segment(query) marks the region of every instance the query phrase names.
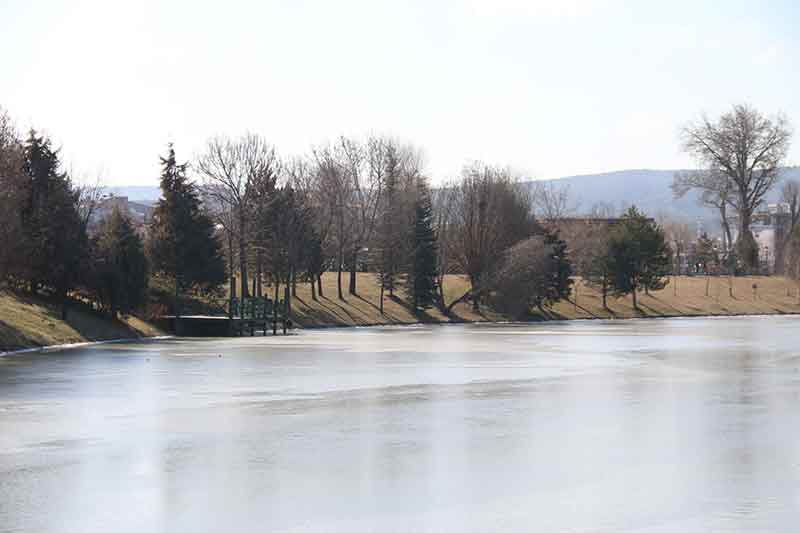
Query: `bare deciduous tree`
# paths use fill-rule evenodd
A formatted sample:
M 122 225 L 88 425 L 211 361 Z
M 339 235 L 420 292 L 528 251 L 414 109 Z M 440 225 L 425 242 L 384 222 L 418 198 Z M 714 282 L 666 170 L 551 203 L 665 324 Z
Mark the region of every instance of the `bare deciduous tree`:
M 724 238 L 723 246 L 726 253 L 730 251 L 733 245 L 731 229 L 729 219 L 729 208 L 734 208 L 733 197 L 733 182 L 721 173 L 713 170 L 698 170 L 700 171 L 679 172 L 673 177 L 672 190 L 676 198 L 680 198 L 693 189 L 701 192 L 698 200 L 701 205 L 717 210 Z
M 684 220 L 667 215 L 662 214 L 657 217 L 657 224 L 662 228 L 667 243 L 673 252 L 672 257 L 672 272 L 673 276 L 677 276 L 681 275 L 681 257 L 687 255 L 691 244 L 696 241 L 696 229 L 689 223 Z M 673 289 L 677 294 L 677 278 L 673 278 Z
M 318 190 L 317 195 L 316 205 L 326 207 L 324 217 L 329 228 L 331 255 L 334 259 L 337 273 L 337 290 L 339 299 L 344 299 L 342 284 L 342 275 L 346 252 L 352 244 L 351 219 L 348 215 L 348 210 L 354 195 L 352 187 L 352 182 L 349 178 L 347 170 L 342 164 L 335 147 L 329 145 L 318 148 L 313 151 L 317 172 L 316 185 Z
M 560 184 L 553 181 L 536 181 L 531 183 L 531 197 L 537 219 L 547 225 L 553 227 L 557 225 L 559 221 L 577 211 L 577 207 L 571 200 L 569 185 Z
M 92 178 L 87 174 L 83 174 L 75 180 L 75 189 L 78 196 L 77 204 L 80 217 L 84 227 L 88 227 L 105 194 L 105 180 L 102 171 L 98 171 Z
M 464 168 L 460 181 L 450 186 L 453 190 L 452 209 L 451 258 L 461 272 L 469 277 L 472 289 L 448 305 L 448 313 L 456 303 L 471 296 L 473 307 L 476 311 L 487 291 L 482 286 L 485 279 L 489 279 L 501 253 L 511 246 L 533 234 L 537 227 L 534 219 L 530 197 L 527 190 L 522 188 L 507 169 L 496 168 L 477 162 Z
M 348 208 L 348 214 L 351 220 L 352 235 L 351 250 L 349 260 L 350 268 L 349 293 L 353 295 L 357 294 L 356 275 L 360 252 L 370 240 L 374 231 L 382 194 L 387 163 L 389 140 L 371 135 L 363 145 L 342 136 L 339 141 L 340 152 L 343 157 L 343 163 L 351 183 L 352 193 L 352 201 Z
M 256 182 L 265 175 L 277 173 L 280 166 L 280 162 L 274 148 L 258 135 L 248 133 L 236 139 L 219 136 L 209 140 L 203 153 L 197 158 L 196 169 L 205 182 L 205 193 L 219 209 L 228 212 L 218 219 L 227 219 L 230 225 L 226 229 L 229 233 L 229 240 L 236 240 L 238 244 L 238 258 L 240 277 L 240 297 L 247 297 L 249 293 L 248 284 L 248 243 L 252 236 L 250 224 Z
M 739 219 L 739 232 L 737 242 L 740 258 L 751 269 L 757 260 L 753 253 L 754 242 L 750 229 L 753 214 L 763 201 L 766 194 L 775 184 L 789 147 L 792 132 L 788 120 L 783 116 L 767 117 L 748 105 L 735 105 L 732 110 L 713 121 L 704 115 L 699 121 L 684 126 L 682 133 L 684 150 L 692 155 L 708 172 L 708 176 L 714 179 L 719 176 L 728 182 L 731 192 L 730 204 L 736 209 Z
M 780 242 L 776 243 L 777 247 L 776 252 L 776 268 L 779 273 L 784 272 L 787 268 L 790 257 L 788 253 L 791 240 L 800 220 L 800 183 L 794 180 L 787 180 L 782 187 L 781 196 L 781 201 L 785 206 L 788 223 L 780 237 Z

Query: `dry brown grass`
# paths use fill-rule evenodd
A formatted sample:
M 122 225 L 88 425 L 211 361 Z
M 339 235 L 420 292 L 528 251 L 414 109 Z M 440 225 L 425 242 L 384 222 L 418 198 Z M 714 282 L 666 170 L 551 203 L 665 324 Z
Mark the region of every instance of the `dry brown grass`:
M 637 295 L 639 310 L 633 309 L 631 296 L 608 299 L 608 310 L 603 309 L 601 295 L 578 281 L 577 286 L 577 307 L 571 302 L 561 302 L 554 306 L 553 312 L 563 318 L 623 318 L 647 316 L 685 316 L 800 313 L 800 302 L 797 283 L 782 277 L 768 277 L 758 276 L 733 278 L 697 276 L 692 277 L 680 276 L 670 278 L 670 283 L 663 289 L 647 295 L 641 292 Z M 753 283 L 759 287 L 753 291 Z M 730 292 L 731 283 L 734 291 Z
M 603 309 L 601 294 L 577 280 L 577 302 L 560 302 L 547 311 L 543 319 L 620 318 L 638 317 L 800 313 L 797 283 L 780 277 L 747 277 L 733 278 L 733 297 L 729 293 L 729 277 L 677 277 L 677 293 L 674 278 L 663 290 L 638 295 L 639 310 L 633 309 L 631 297 L 608 298 L 608 309 Z M 306 326 L 333 325 L 404 324 L 419 322 L 466 322 L 506 320 L 510 318 L 484 308 L 476 314 L 468 303 L 461 303 L 455 306 L 452 317 L 446 317 L 434 308 L 419 316 L 412 313 L 401 291 L 394 300 L 386 297 L 384 305 L 384 316 L 379 313 L 379 290 L 374 274 L 358 273 L 358 296 L 347 295 L 347 274 L 343 280 L 344 300 L 338 300 L 335 273 L 328 273 L 322 278 L 325 297 L 313 302 L 308 284 L 298 285 L 298 297 L 293 306 L 294 317 L 299 324 Z M 470 285 L 464 276 L 450 275 L 445 279 L 445 295 L 448 303 L 463 294 Z M 755 282 L 759 287 L 755 295 L 752 286 Z M 709 295 L 705 294 L 707 280 Z
M 67 321 L 62 321 L 57 307 L 39 299 L 7 292 L 0 292 L 0 352 L 21 348 L 114 339 L 161 335 L 161 331 L 149 324 L 135 317 L 129 317 L 119 321 L 115 321 L 75 309 L 70 310 Z
M 364 273 L 357 273 L 357 296 L 347 294 L 348 288 L 349 274 L 343 274 L 344 301 L 337 297 L 336 273 L 326 273 L 323 277 L 323 297 L 316 302 L 312 300 L 310 288 L 307 283 L 298 285 L 298 296 L 293 301 L 293 320 L 304 326 L 361 325 L 386 324 L 407 324 L 421 322 L 459 322 L 492 321 L 504 318 L 488 309 L 482 309 L 480 313 L 475 313 L 469 305 L 461 303 L 456 306 L 451 317 L 446 317 L 437 309 L 430 309 L 423 313 L 416 315 L 411 311 L 402 290 L 396 291 L 394 297 L 385 296 L 384 305 L 384 314 L 381 315 L 379 306 L 380 290 L 374 274 Z M 463 276 L 449 276 L 444 290 L 448 302 L 460 297 L 470 286 Z

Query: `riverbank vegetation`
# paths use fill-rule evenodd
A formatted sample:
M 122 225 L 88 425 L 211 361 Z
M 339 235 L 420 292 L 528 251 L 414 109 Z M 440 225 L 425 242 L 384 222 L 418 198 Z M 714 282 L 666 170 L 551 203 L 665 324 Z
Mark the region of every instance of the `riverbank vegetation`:
M 752 213 L 775 182 L 789 142 L 790 127 L 783 117 L 770 119 L 743 105 L 714 121 L 705 119 L 684 129 L 684 148 L 697 157 L 701 169 L 675 177 L 674 193 L 681 194 L 691 188 L 702 188 L 704 201 L 720 211 L 726 235 L 719 247 L 705 234 L 692 238 L 684 226 L 654 219 L 634 206 L 615 212 L 594 205 L 591 215 L 577 217 L 566 190 L 522 180 L 511 169 L 475 161 L 465 165 L 458 175 L 434 187 L 426 176 L 421 149 L 388 136 L 344 137 L 316 146 L 302 156 L 282 157 L 268 141 L 257 134 L 212 137 L 192 160 L 181 160 L 171 144 L 161 157 L 161 196 L 149 220 L 137 226 L 119 208 L 99 218 L 97 210 L 103 198 L 102 186 L 76 183 L 61 163 L 59 151 L 48 137 L 33 130 L 21 136 L 6 113 L 0 111 L 0 283 L 7 292 L 60 305 L 60 320 L 68 325 L 72 311 L 106 315 L 112 330 L 134 317 L 153 318 L 169 314 L 227 314 L 233 299 L 261 297 L 284 299 L 301 325 L 370 324 L 446 321 L 652 316 L 796 311 L 797 301 L 789 281 L 741 277 L 758 271 L 750 227 Z M 786 262 L 800 262 L 800 240 L 794 227 L 783 240 Z M 726 212 L 738 215 L 738 238 L 732 238 Z M 677 278 L 684 259 L 700 277 Z M 730 148 L 738 138 L 748 150 Z M 787 264 L 786 272 L 798 272 L 797 265 Z
M 570 299 L 559 301 L 542 312 L 534 311 L 528 320 L 611 319 L 686 316 L 720 316 L 758 314 L 784 314 L 800 312 L 799 288 L 795 281 L 775 276 L 749 276 L 733 277 L 707 276 L 678 276 L 670 279 L 670 284 L 664 288 L 639 295 L 638 309 L 634 309 L 631 298 L 607 296 L 607 305 L 603 306 L 603 294 L 594 286 L 576 278 Z M 502 313 L 488 306 L 475 312 L 470 302 L 462 302 L 454 306 L 448 317 L 434 307 L 423 313 L 414 312 L 409 304 L 401 297 L 385 298 L 383 313 L 378 306 L 380 286 L 371 273 L 358 273 L 359 295 L 341 300 L 335 297 L 337 279 L 335 273 L 329 272 L 322 276 L 323 291 L 331 295 L 312 300 L 309 285 L 299 285 L 294 303 L 293 318 L 301 328 L 371 325 L 401 325 L 421 322 L 432 323 L 484 322 L 513 320 L 513 316 Z M 0 292 L 0 352 L 19 348 L 120 338 L 161 335 L 165 333 L 133 315 L 112 322 L 104 315 L 78 308 L 71 309 L 67 321 L 61 320 L 59 304 L 18 293 Z M 455 299 L 470 286 L 464 275 L 446 275 L 443 284 L 447 300 Z M 199 297 L 187 297 L 183 303 L 184 309 L 199 315 L 214 311 L 216 300 L 205 300 Z M 169 296 L 172 287 L 163 287 Z

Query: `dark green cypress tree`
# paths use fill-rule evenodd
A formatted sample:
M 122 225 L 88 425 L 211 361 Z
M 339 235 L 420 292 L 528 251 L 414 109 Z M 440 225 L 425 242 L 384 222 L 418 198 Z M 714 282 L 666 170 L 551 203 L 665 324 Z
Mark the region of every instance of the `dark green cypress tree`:
M 423 177 L 417 179 L 414 207 L 415 211 L 412 239 L 412 254 L 407 286 L 413 309 L 417 311 L 432 307 L 437 301 L 438 296 L 437 285 L 438 273 L 436 236 L 433 227 L 433 212 L 430 191 Z
M 148 253 L 153 271 L 173 281 L 175 296 L 175 315 L 180 316 L 179 293 L 199 286 L 216 287 L 225 281 L 225 268 L 220 244 L 215 235 L 215 227 L 209 216 L 202 212 L 199 196 L 195 186 L 186 175 L 186 164 L 177 164 L 174 149 L 170 143 L 167 157 L 160 157 L 162 167 L 161 184 L 162 197 L 154 208 L 148 243 Z
M 609 251 L 609 244 L 607 236 L 604 234 L 588 241 L 582 255 L 578 266 L 581 275 L 584 282 L 600 291 L 602 296 L 602 304 L 604 309 L 608 309 L 607 302 L 607 297 L 609 292 L 612 288 L 612 264 Z
M 23 147 L 23 191 L 20 212 L 22 254 L 20 268 L 17 269 L 33 291 L 44 288 L 59 297 L 62 303 L 62 316 L 66 318 L 67 293 L 77 282 L 82 257 L 86 253 L 88 240 L 77 209 L 78 197 L 67 174 L 60 170 L 60 162 L 57 150 L 52 149 L 51 141 L 32 130 Z
M 666 241 L 663 230 L 641 213 L 635 207 L 631 207 L 623 216 L 621 221 L 611 229 L 608 241 L 612 288 L 616 295 L 632 294 L 634 308 L 638 307 L 636 295 L 637 290 L 657 290 L 666 286 L 671 264 L 671 253 Z
M 560 238 L 556 231 L 544 231 L 544 245 L 548 251 L 549 259 L 546 270 L 540 278 L 540 286 L 533 291 L 534 296 L 531 303 L 543 312 L 543 306 L 567 299 L 571 294 L 573 267 L 568 257 L 566 242 Z
M 118 312 L 128 313 L 145 303 L 148 280 L 147 262 L 142 241 L 128 218 L 115 208 L 110 216 L 102 222 L 97 241 L 95 255 L 97 278 L 94 282 L 97 286 L 97 291 L 101 301 L 115 319 Z
M 387 157 L 386 170 L 384 179 L 383 206 L 382 215 L 377 224 L 375 240 L 375 268 L 380 289 L 380 298 L 379 307 L 382 315 L 384 307 L 384 292 L 388 290 L 390 297 L 394 296 L 394 292 L 398 287 L 403 266 L 402 262 L 407 240 L 402 229 L 405 224 L 403 218 L 407 215 L 399 185 L 400 167 L 396 148 L 390 144 Z

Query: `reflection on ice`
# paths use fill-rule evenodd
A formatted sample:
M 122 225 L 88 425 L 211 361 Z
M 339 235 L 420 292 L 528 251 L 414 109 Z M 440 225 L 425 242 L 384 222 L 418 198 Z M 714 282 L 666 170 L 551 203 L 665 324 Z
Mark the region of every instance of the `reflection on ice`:
M 795 317 L 584 322 L 306 331 L 290 337 L 219 340 L 170 340 L 151 344 L 109 345 L 60 353 L 22 355 L 0 361 L 0 531 L 160 531 L 281 530 L 285 531 L 484 530 L 560 531 L 571 530 L 685 531 L 793 530 L 800 514 L 800 365 Z

